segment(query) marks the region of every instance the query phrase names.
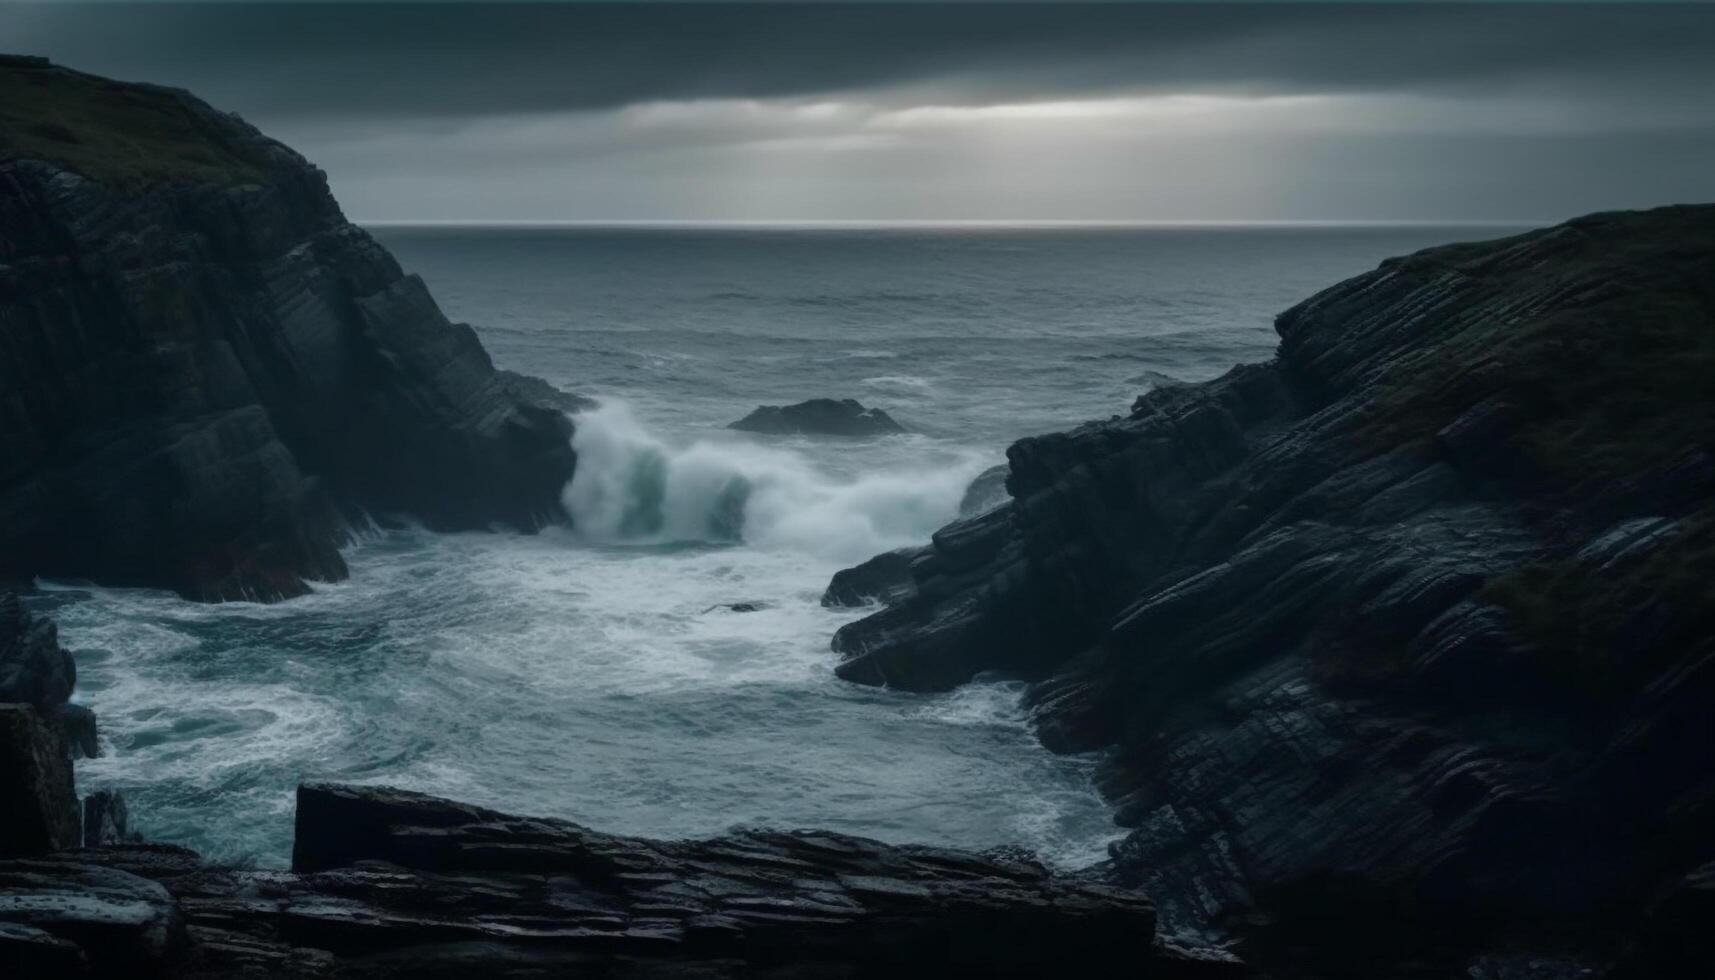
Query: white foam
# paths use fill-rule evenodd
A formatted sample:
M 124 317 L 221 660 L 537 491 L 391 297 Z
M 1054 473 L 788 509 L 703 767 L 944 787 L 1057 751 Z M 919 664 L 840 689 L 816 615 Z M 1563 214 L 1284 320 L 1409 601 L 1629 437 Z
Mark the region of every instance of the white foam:
M 921 540 L 955 516 L 964 489 L 982 466 L 981 454 L 956 450 L 916 466 L 840 478 L 818 469 L 798 453 L 745 440 L 702 440 L 674 449 L 641 427 L 623 404 L 612 402 L 578 416 L 573 445 L 578 454 L 577 471 L 562 497 L 579 536 L 588 542 L 658 544 L 679 542 L 744 543 L 758 548 L 801 552 L 836 561 L 857 562 L 874 554 Z
M 923 717 L 940 723 L 953 725 L 1008 728 L 1023 731 L 1027 728 L 1026 714 L 1021 705 L 1025 684 L 1019 681 L 977 679 L 949 693 L 940 695 L 917 710 Z
M 884 375 L 862 379 L 861 383 L 866 386 L 877 388 L 900 394 L 919 396 L 928 395 L 934 387 L 930 380 L 922 377 L 909 375 Z
M 864 611 L 823 609 L 818 596 L 836 569 L 890 546 L 920 542 L 952 515 L 969 478 L 991 460 L 921 435 L 849 442 L 797 438 L 766 446 L 739 435 L 672 442 L 644 430 L 618 405 L 578 417 L 579 476 L 565 496 L 579 527 L 532 534 L 440 534 L 399 526 L 361 537 L 346 551 L 353 577 L 278 606 L 189 604 L 165 592 L 74 587 L 53 599 L 66 645 L 81 650 L 80 683 L 101 718 L 107 755 L 80 764 L 80 781 L 127 791 L 145 834 L 189 844 L 222 860 L 283 861 L 289 847 L 292 788 L 305 777 L 388 783 L 522 812 L 570 817 L 598 827 L 667 837 L 713 833 L 736 821 L 836 829 L 894 840 L 976 844 L 1024 842 L 1060 859 L 1094 860 L 1112 829 L 1080 762 L 1049 756 L 1035 743 L 1017 703 L 1019 683 L 983 681 L 947 695 L 913 695 L 848 684 L 833 676 L 828 636 Z

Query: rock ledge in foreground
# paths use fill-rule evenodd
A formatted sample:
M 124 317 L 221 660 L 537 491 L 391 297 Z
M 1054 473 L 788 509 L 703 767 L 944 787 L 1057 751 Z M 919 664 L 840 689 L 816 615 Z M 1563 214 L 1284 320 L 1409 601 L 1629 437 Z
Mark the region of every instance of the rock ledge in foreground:
M 933 972 L 956 975 L 1039 976 L 1073 963 L 1125 962 L 1133 976 L 1194 979 L 1242 976 L 1238 962 L 1217 953 L 1193 956 L 1155 941 L 1155 907 L 1141 895 L 1085 876 L 1051 872 L 1027 853 L 895 846 L 829 832 L 746 830 L 704 840 L 660 841 L 603 834 L 563 820 L 525 818 L 391 788 L 309 784 L 299 789 L 293 871 L 213 868 L 180 847 L 131 844 L 67 851 L 27 861 L 0 861 L 0 878 L 16 901 L 0 901 L 0 946 L 10 938 L 39 956 L 75 960 L 80 949 L 98 975 L 329 977 L 548 976 L 845 978 Z M 121 896 L 142 911 L 131 925 L 116 921 L 109 906 Z M 44 918 L 31 911 L 50 899 L 64 905 L 64 914 Z

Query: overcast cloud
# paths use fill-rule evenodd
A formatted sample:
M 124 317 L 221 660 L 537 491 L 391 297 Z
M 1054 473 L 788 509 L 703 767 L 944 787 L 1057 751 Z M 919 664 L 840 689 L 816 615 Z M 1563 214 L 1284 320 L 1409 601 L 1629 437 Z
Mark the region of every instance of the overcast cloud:
M 1715 198 L 1715 5 L 1441 5 L 709 4 L 0 4 L 0 49 L 39 54 L 96 73 L 186 86 L 291 143 L 327 169 L 349 213 L 367 219 L 1093 219 L 1122 220 L 1550 219 L 1595 209 Z

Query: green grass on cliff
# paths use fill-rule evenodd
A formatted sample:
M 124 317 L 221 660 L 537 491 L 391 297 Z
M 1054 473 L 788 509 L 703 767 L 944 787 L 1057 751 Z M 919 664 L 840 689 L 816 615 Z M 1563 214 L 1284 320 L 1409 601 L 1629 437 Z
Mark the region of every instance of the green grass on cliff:
M 232 184 L 262 180 L 263 162 L 251 149 L 222 131 L 225 120 L 190 104 L 183 95 L 161 88 L 117 82 L 39 63 L 0 56 L 0 158 L 38 159 L 63 165 L 91 179 L 118 186 L 138 186 L 171 179 Z
M 1483 597 L 1512 611 L 1527 634 L 1544 654 L 1540 662 L 1543 670 L 1595 696 L 1625 696 L 1657 676 L 1673 662 L 1686 660 L 1686 650 L 1699 655 L 1715 650 L 1715 507 L 1707 507 L 1683 520 L 1670 539 L 1645 558 L 1614 571 L 1598 572 L 1574 560 L 1532 563 L 1491 578 L 1483 587 Z
M 1430 435 L 1483 397 L 1499 394 L 1519 410 L 1518 448 L 1536 473 L 1576 498 L 1667 464 L 1694 448 L 1715 449 L 1715 205 L 1589 216 L 1572 223 L 1580 234 L 1564 236 L 1542 277 L 1511 271 L 1523 289 L 1549 282 L 1591 287 L 1588 300 L 1513 322 L 1477 322 L 1448 337 L 1382 380 L 1375 395 L 1371 437 L 1384 446 Z M 1497 250 L 1492 242 L 1430 250 L 1402 261 L 1401 270 L 1430 280 L 1450 265 L 1478 278 L 1490 275 L 1484 264 Z
M 1715 453 L 1715 206 L 1703 205 L 1587 216 L 1559 229 L 1508 240 L 1429 250 L 1399 261 L 1398 270 L 1432 284 L 1451 270 L 1514 294 L 1569 289 L 1579 298 L 1539 313 L 1474 320 L 1389 370 L 1375 387 L 1365 439 L 1380 447 L 1427 439 L 1477 402 L 1496 396 L 1513 405 L 1512 441 L 1503 469 L 1522 479 L 1566 557 L 1526 564 L 1489 579 L 1483 597 L 1512 611 L 1540 653 L 1542 672 L 1597 699 L 1627 696 L 1687 652 L 1715 650 L 1715 506 L 1694 504 L 1675 535 L 1645 559 L 1598 572 L 1570 555 L 1580 544 L 1622 516 L 1684 514 L 1675 467 L 1697 452 Z M 1539 247 L 1528 265 L 1501 264 L 1508 249 L 1534 237 Z

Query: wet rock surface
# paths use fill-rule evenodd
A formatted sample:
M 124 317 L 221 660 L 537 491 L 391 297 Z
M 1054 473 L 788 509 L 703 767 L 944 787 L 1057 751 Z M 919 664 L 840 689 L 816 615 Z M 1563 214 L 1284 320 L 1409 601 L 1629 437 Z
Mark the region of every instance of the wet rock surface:
M 470 327 L 446 321 L 425 287 L 366 233 L 346 222 L 317 168 L 237 119 L 174 89 L 116 83 L 41 63 L 0 62 L 0 88 L 82 125 L 70 141 L 43 141 L 26 132 L 0 132 L 0 580 L 50 576 L 173 588 L 194 599 L 275 598 L 302 593 L 307 579 L 343 578 L 346 519 L 353 510 L 408 514 L 436 529 L 481 528 L 497 522 L 528 530 L 562 516 L 558 496 L 574 465 L 564 395 L 495 370 Z
M 98 751 L 94 715 L 88 708 L 67 703 L 76 682 L 76 664 L 70 654 L 59 645 L 56 625 L 48 618 L 33 616 L 16 593 L 0 589 L 0 855 L 31 855 L 73 846 L 80 842 L 80 815 L 73 774 L 73 754 L 94 755 Z M 46 955 L 44 950 L 30 945 L 29 950 Z
M 1154 943 L 1155 910 L 1141 895 L 1087 878 L 1051 873 L 1027 854 L 892 846 L 831 833 L 747 830 L 708 840 L 669 842 L 605 835 L 565 821 L 516 817 L 431 797 L 380 788 L 318 785 L 300 789 L 293 868 L 290 872 L 207 867 L 191 852 L 157 844 L 95 848 L 0 864 L 0 931 L 0 943 L 22 943 L 45 959 L 73 957 L 64 942 L 82 952 L 99 975 L 334 977 L 595 975 L 625 977 L 854 977 L 923 970 L 1034 977 L 1083 962 L 1124 961 L 1131 976 L 1172 978 L 1233 977 L 1238 965 L 1222 953 Z
M 1156 387 L 1126 417 L 1019 442 L 1008 451 L 1010 504 L 951 525 L 908 561 L 887 607 L 838 631 L 839 675 L 853 681 L 939 691 L 996 668 L 1033 679 L 1028 698 L 1042 741 L 1061 751 L 1112 749 L 1101 782 L 1131 834 L 1113 849 L 1113 872 L 1154 896 L 1170 928 L 1194 935 L 1237 934 L 1281 976 L 1527 975 L 1497 962 L 1609 963 L 1662 893 L 1710 859 L 1705 828 L 1715 819 L 1715 606 L 1705 574 L 1715 554 L 1715 414 L 1705 381 L 1715 329 L 1715 206 L 1597 215 L 1507 240 L 1426 250 L 1329 289 L 1279 316 L 1279 356 L 1203 384 Z M 1688 885 L 1660 935 L 1703 893 Z M 1665 946 L 1642 938 L 1634 962 Z
M 994 509 L 1009 501 L 1005 480 L 1010 470 L 1006 464 L 1000 464 L 984 471 L 972 480 L 961 499 L 958 512 L 961 517 L 975 516 Z
M 0 702 L 0 855 L 38 854 L 80 844 L 79 808 L 75 791 L 71 757 L 59 732 L 30 705 Z
M 910 598 L 915 590 L 915 583 L 911 576 L 911 564 L 926 549 L 906 548 L 880 554 L 859 565 L 837 572 L 821 598 L 822 605 L 830 607 L 855 607 L 875 603 L 892 605 Z
M 52 711 L 67 702 L 76 684 L 76 665 L 71 655 L 59 646 L 57 626 L 50 619 L 32 616 L 17 593 L 0 588 L 0 702 L 19 702 L 31 704 L 44 711 Z
M 115 790 L 100 790 L 89 794 L 82 800 L 82 844 L 86 847 L 96 847 L 141 841 L 140 835 L 130 830 L 128 807 L 123 796 Z
M 880 408 L 867 408 L 852 398 L 839 400 L 821 398 L 786 406 L 761 406 L 742 419 L 728 425 L 730 429 L 773 435 L 808 435 L 871 436 L 902 433 L 907 431 Z

